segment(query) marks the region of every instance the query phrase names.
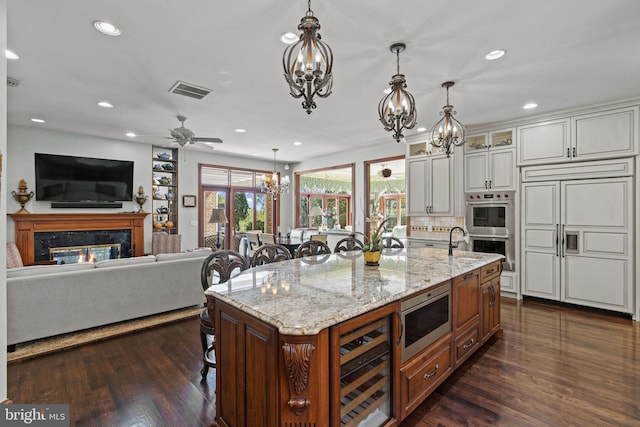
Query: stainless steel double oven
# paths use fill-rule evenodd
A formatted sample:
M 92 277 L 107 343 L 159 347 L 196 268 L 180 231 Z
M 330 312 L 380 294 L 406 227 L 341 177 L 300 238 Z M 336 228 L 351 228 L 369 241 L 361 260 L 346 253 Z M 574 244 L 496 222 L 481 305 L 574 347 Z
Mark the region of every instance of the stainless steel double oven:
M 504 270 L 511 271 L 515 270 L 515 192 L 497 192 L 493 193 L 469 193 L 465 194 L 466 202 L 465 222 L 469 235 L 470 250 L 477 252 L 498 253 L 504 255 L 506 259 L 503 266 Z

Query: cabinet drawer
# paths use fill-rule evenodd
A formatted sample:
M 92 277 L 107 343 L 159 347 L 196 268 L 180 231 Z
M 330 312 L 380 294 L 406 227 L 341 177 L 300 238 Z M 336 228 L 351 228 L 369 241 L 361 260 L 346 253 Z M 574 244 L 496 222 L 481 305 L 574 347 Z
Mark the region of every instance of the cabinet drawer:
M 401 369 L 401 392 L 402 410 L 401 418 L 403 418 L 412 411 L 433 392 L 433 390 L 447 378 L 452 371 L 451 354 L 452 335 L 448 334 L 436 342 L 426 351 L 424 355 L 418 357 L 409 362 L 405 368 Z
M 502 262 L 498 261 L 482 267 L 481 266 L 480 279 L 481 283 L 484 283 L 486 281 L 498 276 L 501 272 L 501 263 Z
M 455 364 L 456 368 L 462 364 L 479 346 L 479 325 L 476 323 L 455 340 Z

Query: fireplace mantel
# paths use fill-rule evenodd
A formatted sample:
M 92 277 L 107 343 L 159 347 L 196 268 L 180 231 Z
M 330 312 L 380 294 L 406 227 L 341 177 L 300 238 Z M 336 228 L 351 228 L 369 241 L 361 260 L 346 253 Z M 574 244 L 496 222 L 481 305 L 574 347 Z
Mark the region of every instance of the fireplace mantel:
M 132 247 L 134 256 L 144 255 L 144 219 L 148 214 L 144 212 L 138 213 L 80 213 L 58 214 L 8 214 L 15 222 L 15 243 L 21 255 L 24 265 L 34 264 L 34 233 L 39 232 L 92 230 L 108 230 L 127 229 L 131 230 Z

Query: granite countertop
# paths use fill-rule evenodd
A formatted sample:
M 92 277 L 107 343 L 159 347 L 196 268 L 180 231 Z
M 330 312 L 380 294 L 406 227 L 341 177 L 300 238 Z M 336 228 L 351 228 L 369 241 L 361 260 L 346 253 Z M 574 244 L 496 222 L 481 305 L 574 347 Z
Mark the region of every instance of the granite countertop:
M 398 250 L 388 249 L 384 251 L 378 267 L 365 266 L 362 253 L 358 251 L 296 259 L 264 265 L 247 270 L 223 284 L 210 287 L 205 293 L 229 304 L 277 328 L 282 335 L 314 335 L 326 328 L 403 298 L 495 261 L 503 259 L 503 255 L 460 251 L 454 250 L 454 255 L 450 260 L 446 250 L 429 248 L 406 248 Z

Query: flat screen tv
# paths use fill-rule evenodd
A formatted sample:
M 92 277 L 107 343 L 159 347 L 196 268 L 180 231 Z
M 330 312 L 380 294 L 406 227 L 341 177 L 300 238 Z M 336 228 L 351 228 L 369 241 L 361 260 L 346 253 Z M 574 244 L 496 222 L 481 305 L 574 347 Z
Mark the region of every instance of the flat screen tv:
M 58 202 L 105 202 L 128 201 L 133 200 L 133 182 L 134 162 L 129 161 L 35 153 L 36 200 Z

